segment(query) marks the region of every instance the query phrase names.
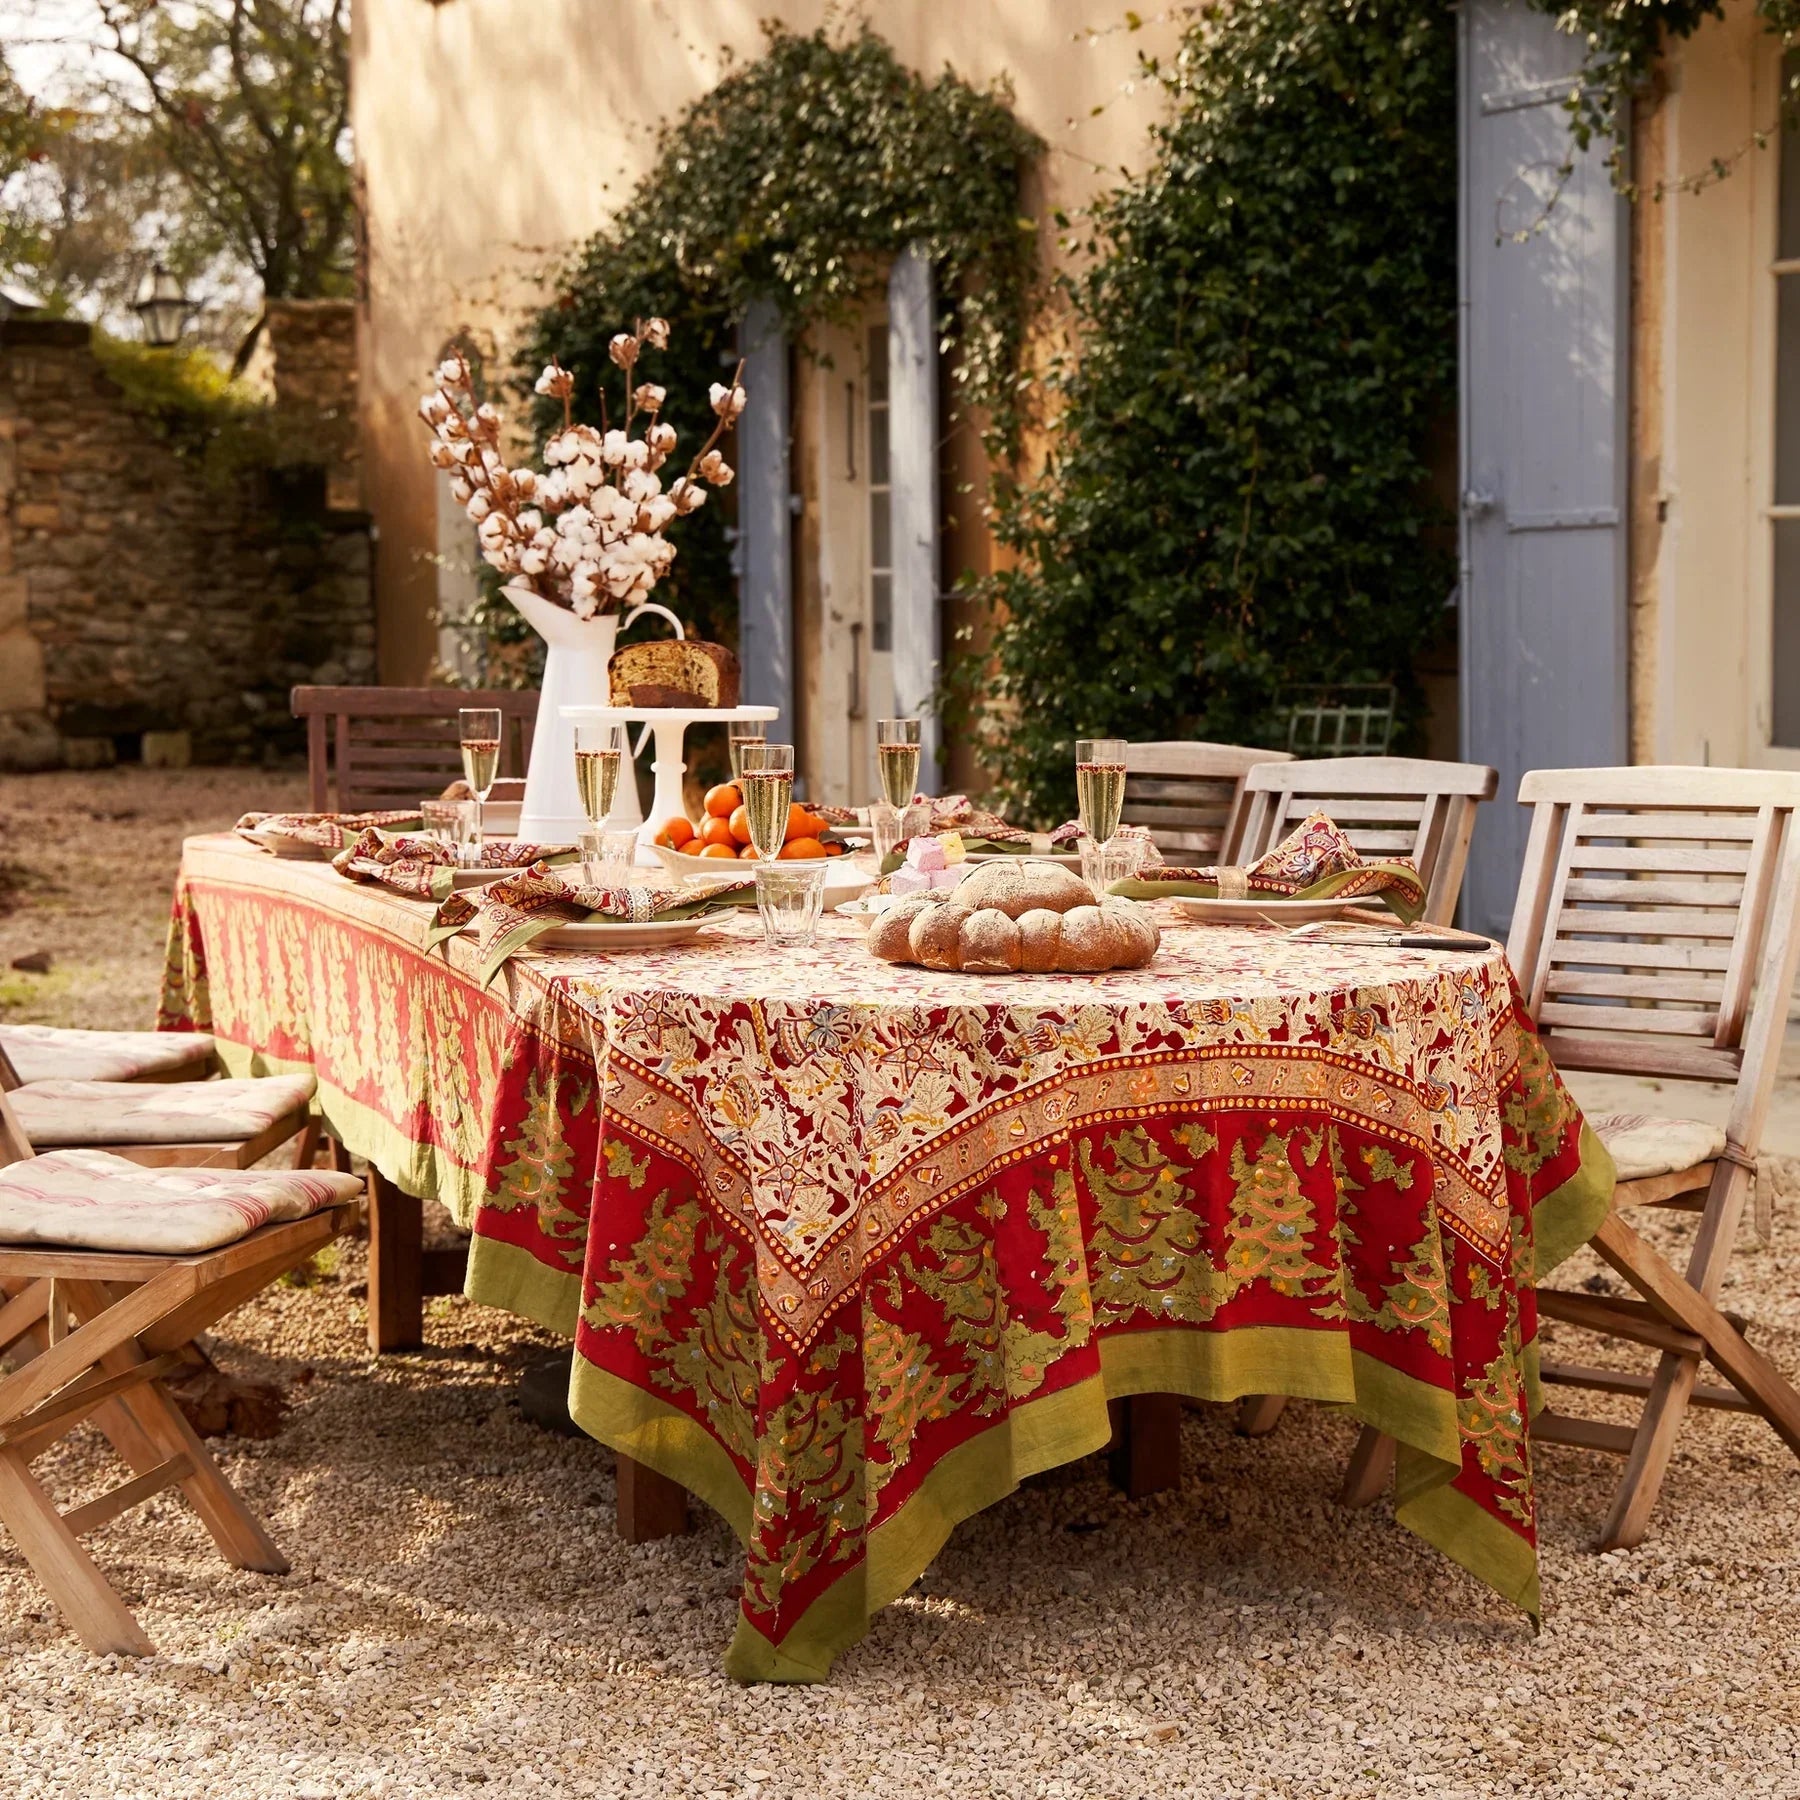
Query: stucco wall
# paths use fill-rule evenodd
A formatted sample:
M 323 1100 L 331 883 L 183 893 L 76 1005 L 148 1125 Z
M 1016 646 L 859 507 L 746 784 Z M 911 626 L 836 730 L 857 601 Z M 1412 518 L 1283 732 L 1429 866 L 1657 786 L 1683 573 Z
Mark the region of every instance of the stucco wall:
M 711 88 L 728 63 L 757 55 L 765 16 L 805 32 L 842 13 L 821 0 L 647 0 L 598 7 L 592 0 L 445 0 L 360 0 L 355 12 L 354 129 L 365 190 L 368 239 L 366 307 L 360 339 L 364 495 L 379 524 L 377 579 L 382 679 L 395 682 L 423 680 L 435 649 L 431 612 L 435 599 L 436 494 L 414 408 L 423 379 L 441 346 L 460 329 L 503 355 L 544 271 L 605 222 L 652 161 L 656 125 Z M 1040 218 L 1046 258 L 1057 257 L 1052 211 L 1077 209 L 1140 158 L 1160 104 L 1138 77 L 1138 53 L 1169 51 L 1177 30 L 1168 20 L 1122 30 L 1123 9 L 1101 0 L 887 0 L 871 17 L 905 63 L 931 76 L 947 64 L 972 83 L 1010 78 L 1018 112 L 1052 147 L 1028 201 Z

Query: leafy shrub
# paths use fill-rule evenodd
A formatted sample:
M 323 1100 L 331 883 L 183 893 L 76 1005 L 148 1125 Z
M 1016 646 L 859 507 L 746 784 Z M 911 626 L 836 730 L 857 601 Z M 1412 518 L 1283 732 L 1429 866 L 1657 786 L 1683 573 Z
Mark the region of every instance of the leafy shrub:
M 1450 408 L 1455 376 L 1455 21 L 1441 0 L 1234 0 L 1204 6 L 1171 63 L 1150 66 L 1172 104 L 1147 170 L 1101 203 L 1083 249 L 1093 260 L 1068 285 L 1077 347 L 1051 373 L 1054 420 L 1046 466 L 1001 505 L 998 530 L 1018 561 L 970 590 L 997 610 L 992 667 L 966 661 L 962 707 L 974 715 L 982 685 L 994 682 L 979 728 L 1010 805 L 1041 821 L 1070 814 L 1073 738 L 1092 734 L 1272 741 L 1278 690 L 1292 682 L 1397 682 L 1408 697 L 1413 656 L 1440 626 L 1455 570 L 1426 491 L 1426 428 Z

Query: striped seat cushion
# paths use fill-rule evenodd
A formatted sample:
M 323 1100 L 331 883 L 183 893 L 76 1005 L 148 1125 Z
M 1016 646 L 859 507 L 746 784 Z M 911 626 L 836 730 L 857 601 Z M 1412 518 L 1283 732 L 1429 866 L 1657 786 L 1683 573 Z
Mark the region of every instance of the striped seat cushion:
M 308 1104 L 317 1085 L 310 1073 L 252 1079 L 130 1085 L 101 1081 L 44 1081 L 15 1090 L 9 1101 L 34 1149 L 114 1145 L 174 1145 L 249 1140 Z
M 1619 1181 L 1630 1181 L 1683 1171 L 1716 1158 L 1726 1146 L 1726 1133 L 1721 1127 L 1699 1120 L 1636 1114 L 1608 1114 L 1590 1117 L 1588 1122 L 1612 1155 Z
M 363 1185 L 355 1176 L 320 1171 L 151 1169 L 99 1150 L 70 1149 L 52 1152 L 0 1168 L 0 1244 L 67 1247 L 153 1254 L 190 1254 L 218 1248 L 271 1223 L 294 1220 L 359 1197 Z
M 38 1025 L 0 1025 L 0 1043 L 22 1083 L 47 1080 L 138 1081 L 195 1065 L 199 1074 L 214 1050 L 211 1035 L 188 1032 L 121 1032 L 60 1028 Z

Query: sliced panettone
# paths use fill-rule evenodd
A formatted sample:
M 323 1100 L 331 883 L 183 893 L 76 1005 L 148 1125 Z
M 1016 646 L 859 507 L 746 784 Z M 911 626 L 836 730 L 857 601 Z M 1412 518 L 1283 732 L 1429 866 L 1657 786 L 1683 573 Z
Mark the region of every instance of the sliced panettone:
M 616 706 L 730 709 L 739 705 L 740 668 L 735 654 L 725 646 L 704 641 L 660 639 L 626 646 L 616 651 L 609 664 L 610 702 Z

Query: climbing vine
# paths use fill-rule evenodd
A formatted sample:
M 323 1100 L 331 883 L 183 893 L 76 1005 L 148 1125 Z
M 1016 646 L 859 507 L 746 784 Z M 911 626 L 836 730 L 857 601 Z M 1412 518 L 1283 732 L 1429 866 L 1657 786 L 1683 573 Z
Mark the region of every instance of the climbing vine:
M 615 216 L 559 273 L 553 300 L 535 316 L 520 352 L 519 372 L 533 376 L 553 356 L 576 375 L 577 415 L 595 423 L 610 337 L 638 317 L 663 316 L 671 321 L 670 372 L 734 361 L 737 322 L 756 299 L 774 302 L 791 337 L 813 324 L 850 321 L 902 248 L 921 244 L 936 268 L 944 338 L 953 348 L 960 404 L 977 412 L 1002 452 L 1016 440 L 1020 422 L 1018 370 L 1032 299 L 1036 254 L 1033 221 L 1020 215 L 1019 177 L 1043 146 L 1012 114 L 1004 91 L 976 89 L 949 71 L 928 82 L 902 65 L 886 42 L 866 26 L 847 38 L 769 27 L 765 49 L 661 129 L 654 163 Z M 710 508 L 687 523 L 667 596 L 677 611 L 709 634 L 730 628 L 730 581 L 724 510 Z M 705 434 L 705 380 L 671 381 L 669 418 L 686 444 Z M 648 379 L 664 381 L 650 359 Z
M 1560 29 L 1585 41 L 1585 54 L 1581 75 L 1566 101 L 1574 144 L 1583 151 L 1597 141 L 1610 143 L 1609 159 L 1617 185 L 1630 188 L 1621 127 L 1626 105 L 1648 82 L 1666 40 L 1689 38 L 1706 20 L 1724 16 L 1724 0 L 1528 0 L 1533 7 L 1554 17 Z M 1787 48 L 1800 39 L 1800 0 L 1756 0 L 1756 11 Z M 1800 85 L 1791 74 L 1784 84 L 1783 111 L 1791 125 L 1800 111 Z M 1714 178 L 1728 171 L 1721 165 L 1708 172 Z
M 1048 464 L 1002 503 L 998 524 L 1017 564 L 974 585 L 997 621 L 992 654 L 964 693 L 1012 806 L 1038 820 L 1068 817 L 1075 736 L 1281 741 L 1277 700 L 1286 685 L 1394 681 L 1409 698 L 1413 659 L 1442 626 L 1455 568 L 1427 489 L 1427 431 L 1449 414 L 1455 383 L 1455 19 L 1437 0 L 1222 0 L 1200 8 L 1173 61 L 1151 68 L 1171 102 L 1148 168 L 1100 205 L 1082 259 L 1087 270 L 1066 284 L 1078 348 L 1051 372 Z

